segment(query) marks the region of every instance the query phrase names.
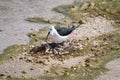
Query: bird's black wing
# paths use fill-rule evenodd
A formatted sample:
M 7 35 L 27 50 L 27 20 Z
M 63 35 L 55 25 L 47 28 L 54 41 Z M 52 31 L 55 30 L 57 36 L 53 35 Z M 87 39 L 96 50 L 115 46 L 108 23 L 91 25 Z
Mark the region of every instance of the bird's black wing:
M 58 33 L 62 36 L 66 36 L 70 34 L 75 28 L 71 27 L 73 28 L 67 28 L 61 27 L 57 27 L 56 29 Z

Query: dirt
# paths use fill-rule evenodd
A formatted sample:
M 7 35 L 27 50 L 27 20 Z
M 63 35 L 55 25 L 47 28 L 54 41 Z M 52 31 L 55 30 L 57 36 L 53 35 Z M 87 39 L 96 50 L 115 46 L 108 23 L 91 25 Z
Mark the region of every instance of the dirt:
M 88 17 L 85 24 L 80 25 L 80 28 L 76 29 L 79 31 L 76 32 L 75 30 L 75 33 L 78 33 L 78 35 L 76 35 L 75 34 L 76 38 L 81 39 L 89 38 L 94 36 L 98 36 L 112 31 L 117 30 L 111 26 L 115 23 L 111 20 L 110 22 L 110 20 L 106 20 L 106 19 L 100 16 L 96 16 L 98 17 Z M 74 31 L 73 33 L 74 35 Z M 74 36 L 73 34 L 73 38 Z
M 34 65 L 30 63 L 25 63 L 27 62 L 23 61 L 18 60 L 12 61 L 13 60 L 9 61 L 9 63 L 4 64 L 0 64 L 3 66 L 0 66 L 0 70 L 1 68 L 0 72 L 1 74 L 5 74 L 6 78 L 8 76 L 14 77 L 18 77 L 20 78 L 27 77 L 28 78 L 34 76 L 41 76 L 39 75 L 43 76 L 43 72 L 45 72 L 43 70 L 45 69 L 41 69 L 41 66 L 36 64 Z

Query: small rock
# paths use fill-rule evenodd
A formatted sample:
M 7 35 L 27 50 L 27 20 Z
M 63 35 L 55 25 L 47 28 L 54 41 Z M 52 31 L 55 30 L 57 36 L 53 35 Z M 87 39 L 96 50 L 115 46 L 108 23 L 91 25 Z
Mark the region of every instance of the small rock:
M 5 76 L 5 74 L 0 74 L 0 76 Z
M 89 40 L 88 36 L 86 39 L 87 40 Z
M 79 45 L 79 49 L 82 50 L 83 49 L 83 45 Z
M 35 36 L 37 35 L 37 33 L 33 33 L 30 35 Z
M 30 30 L 34 30 L 32 27 Z
M 91 47 L 91 51 L 96 51 L 96 49 L 92 48 Z
M 44 72 L 48 73 L 49 72 L 48 69 L 45 69 Z
M 19 60 L 22 60 L 23 58 L 24 57 L 20 57 Z
M 103 45 L 108 45 L 109 43 L 108 42 L 104 42 Z
M 94 56 L 99 56 L 99 53 L 94 53 Z
M 66 18 L 62 18 L 63 21 L 66 22 L 67 22 L 67 19 Z
M 54 22 L 52 20 L 48 20 L 48 23 L 51 24 Z
M 45 65 L 45 61 L 43 60 L 39 60 L 35 62 L 41 64 Z
M 110 12 L 110 9 L 104 9 L 108 12 Z
M 95 7 L 95 3 L 91 2 L 90 4 L 90 8 L 94 9 L 93 8 Z
M 8 75 L 7 78 L 11 78 L 11 75 Z
M 76 70 L 77 68 L 73 66 L 72 65 L 71 69 Z
M 34 70 L 34 68 L 30 68 L 30 70 Z
M 85 3 L 81 6 L 80 10 L 84 10 L 88 8 L 89 7 L 89 3 Z
M 90 63 L 86 63 L 85 66 L 85 67 L 89 67 L 90 65 Z
M 85 22 L 86 21 L 80 20 L 79 19 L 79 24 L 84 24 Z
M 71 12 L 75 12 L 79 9 L 78 8 L 77 6 L 73 6 L 70 10 Z
M 27 61 L 28 62 L 33 62 L 32 58 L 31 57 L 27 58 L 26 62 Z
M 90 62 L 90 58 L 88 58 L 84 61 L 88 63 Z
M 8 73 L 6 70 L 5 73 Z
M 12 60 L 14 60 L 16 59 L 12 56 L 10 56 L 11 61 Z
M 30 48 L 34 48 L 36 46 L 34 45 L 30 45 Z
M 26 74 L 28 72 L 24 71 L 21 71 L 21 73 Z
M 59 54 L 59 52 L 57 50 L 53 49 L 53 54 Z
M 103 41 L 106 41 L 107 39 L 108 38 L 103 38 Z
M 67 76 L 71 74 L 69 72 L 65 72 L 64 75 Z

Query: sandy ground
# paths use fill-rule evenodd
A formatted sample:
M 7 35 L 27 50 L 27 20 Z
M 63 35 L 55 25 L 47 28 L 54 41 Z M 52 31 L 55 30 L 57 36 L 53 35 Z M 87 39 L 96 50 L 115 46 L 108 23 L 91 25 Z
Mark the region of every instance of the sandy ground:
M 53 11 L 51 11 L 51 9 L 57 6 L 67 4 L 71 4 L 74 0 L 34 0 L 0 0 L 0 40 L 0 52 L 1 52 L 7 47 L 14 44 L 25 44 L 29 42 L 29 39 L 26 34 L 27 34 L 35 30 L 35 31 L 47 25 L 43 24 L 32 23 L 25 21 L 26 18 L 34 16 L 40 16 L 45 17 L 49 19 L 54 18 L 65 17 L 61 14 L 57 13 Z M 17 60 L 10 60 L 9 62 L 5 63 L 0 63 L 0 73 L 1 73 L 12 76 L 13 77 L 28 77 L 42 75 L 48 67 L 45 67 L 45 65 L 43 70 L 43 66 L 35 64 L 27 63 L 23 61 Z M 89 18 L 87 23 L 81 26 L 84 26 L 79 29 L 80 33 L 82 34 L 78 35 L 83 39 L 85 34 L 86 35 L 85 37 L 98 36 L 104 33 L 110 32 L 111 31 L 115 29 L 111 26 L 111 22 L 108 21 L 101 17 L 96 17 L 94 18 Z M 107 64 L 107 68 L 108 68 L 112 71 L 107 72 L 105 75 L 101 76 L 96 80 L 118 80 L 120 79 L 120 75 L 117 75 L 120 73 L 119 66 L 120 68 L 119 63 L 120 59 L 118 59 L 114 61 Z M 69 67 L 75 65 L 76 65 L 82 60 L 85 58 L 77 57 L 75 58 L 74 58 L 64 61 L 64 65 Z M 68 65 L 66 65 L 70 63 L 72 62 L 75 64 Z M 57 64 L 62 64 L 61 62 Z M 101 25 L 102 22 L 102 27 Z M 117 66 L 112 66 L 115 65 Z M 75 62 L 73 62 L 74 60 Z M 75 63 L 76 61 L 77 63 Z M 111 75 L 112 73 L 112 77 Z M 22 66 L 23 65 L 25 66 Z M 113 75 L 114 74 L 116 75 Z
M 38 63 L 32 62 L 32 63 L 28 61 L 27 62 L 24 60 L 20 60 L 18 59 L 22 56 L 17 57 L 17 59 L 13 60 L 8 61 L 10 62 L 5 63 L 1 63 L 0 66 L 1 64 L 0 68 L 0 72 L 1 74 L 5 74 L 5 76 L 8 76 L 22 78 L 20 77 L 24 78 L 22 77 L 28 78 L 32 77 L 43 76 L 47 74 L 48 74 L 47 71 L 49 72 L 51 67 L 57 67 L 55 66 L 66 68 L 66 69 L 69 68 L 69 69 L 74 66 L 79 65 L 77 64 L 82 63 L 84 66 L 84 60 L 85 62 L 86 58 L 88 58 L 94 55 L 85 55 L 87 56 L 78 57 L 67 59 L 63 61 L 56 60 L 46 56 L 46 58 L 40 59 L 38 60 L 43 61 L 44 65 L 42 63 Z M 29 56 L 27 57 L 30 57 L 26 60 L 30 60 L 33 58 Z M 46 59 L 47 58 L 49 59 Z M 26 73 L 23 73 L 24 72 Z

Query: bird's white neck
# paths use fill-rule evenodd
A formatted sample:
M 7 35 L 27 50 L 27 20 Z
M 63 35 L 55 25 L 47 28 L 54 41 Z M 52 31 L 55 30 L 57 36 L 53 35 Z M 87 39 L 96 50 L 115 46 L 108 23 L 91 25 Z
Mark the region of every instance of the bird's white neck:
M 57 29 L 52 29 L 51 33 L 50 31 L 50 36 L 53 42 L 57 43 L 61 43 L 67 39 L 69 37 L 67 36 L 63 36 L 59 35 L 57 31 L 55 30 Z

